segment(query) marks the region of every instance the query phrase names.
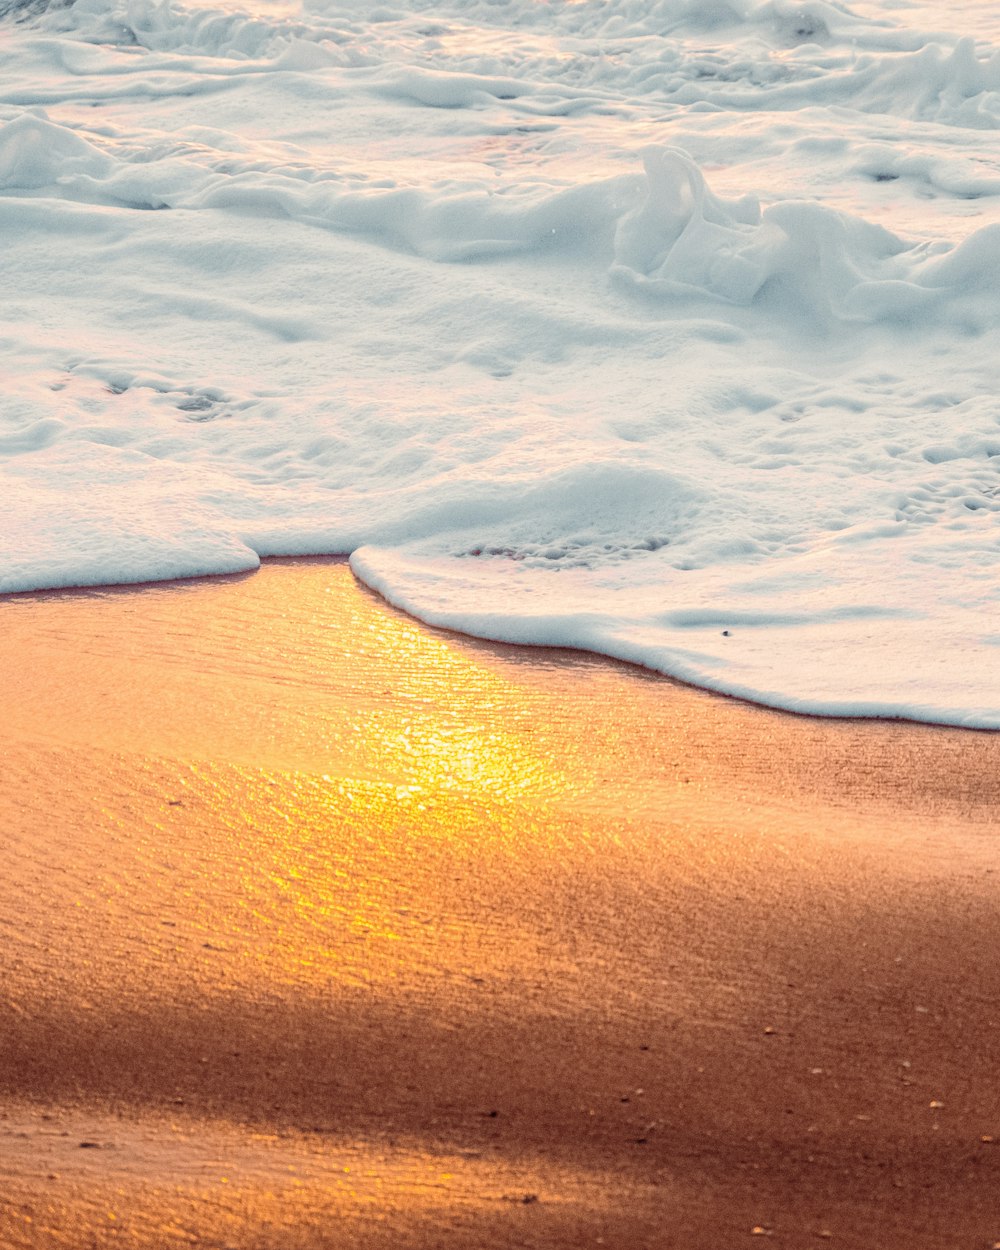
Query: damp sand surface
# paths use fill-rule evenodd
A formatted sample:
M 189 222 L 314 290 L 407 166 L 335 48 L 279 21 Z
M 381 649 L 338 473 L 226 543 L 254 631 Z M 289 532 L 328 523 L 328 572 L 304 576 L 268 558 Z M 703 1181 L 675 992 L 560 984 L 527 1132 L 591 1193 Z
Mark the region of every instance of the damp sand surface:
M 0 855 L 0 1244 L 6 1249 L 198 1246 L 247 1250 L 486 1250 L 501 1247 L 715 1250 L 723 1246 L 988 1247 L 1000 1239 L 1000 1102 L 996 1082 L 999 1028 L 1000 736 L 897 722 L 820 720 L 774 713 L 575 652 L 499 648 L 419 626 L 358 585 L 342 562 L 277 561 L 251 576 L 120 590 L 17 596 L 0 601 Z

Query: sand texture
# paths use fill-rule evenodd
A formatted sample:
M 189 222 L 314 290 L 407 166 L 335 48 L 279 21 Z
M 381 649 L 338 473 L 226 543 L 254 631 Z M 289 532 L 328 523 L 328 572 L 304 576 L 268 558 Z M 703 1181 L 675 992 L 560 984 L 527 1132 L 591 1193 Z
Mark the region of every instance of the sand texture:
M 200 1246 L 238 1250 L 487 1250 L 497 1247 L 717 1250 L 762 1244 L 920 1250 L 991 1246 L 1000 1240 L 999 736 L 898 723 L 820 721 L 769 712 L 579 654 L 497 648 L 420 627 L 358 586 L 343 563 L 274 562 L 254 576 L 118 591 L 22 596 L 0 601 L 0 869 L 0 1245 L 4 1250 Z

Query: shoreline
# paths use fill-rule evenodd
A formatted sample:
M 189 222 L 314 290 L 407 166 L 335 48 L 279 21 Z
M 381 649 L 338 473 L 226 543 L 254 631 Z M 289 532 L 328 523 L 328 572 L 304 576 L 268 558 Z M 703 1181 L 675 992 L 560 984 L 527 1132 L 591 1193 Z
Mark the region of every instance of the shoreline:
M 1000 737 L 898 721 L 811 719 L 717 696 L 599 656 L 492 645 L 419 625 L 356 583 L 342 561 L 270 561 L 254 576 L 1 599 L 5 861 L 0 887 L 0 1240 L 5 1246 L 326 1245 L 380 1247 L 622 1246 L 695 1250 L 827 1240 L 864 1250 L 987 1244 L 1000 1237 L 993 1206 L 1000 1155 L 1000 1106 L 992 1080 L 1000 972 L 985 958 L 998 929 Z
M 985 726 L 924 717 L 873 713 L 804 710 L 699 683 L 656 668 L 641 661 L 573 645 L 508 641 L 501 638 L 473 634 L 427 621 L 399 606 L 381 591 L 363 581 L 351 567 L 351 554 L 342 555 L 272 556 L 260 557 L 258 567 L 229 573 L 206 574 L 149 581 L 70 586 L 0 593 L 0 602 L 21 600 L 36 601 L 58 600 L 68 596 L 92 597 L 194 588 L 203 585 L 223 585 L 236 584 L 259 575 L 268 568 L 333 567 L 346 566 L 357 586 L 391 611 L 398 613 L 434 634 L 485 646 L 545 655 L 568 653 L 639 671 L 661 680 L 717 698 L 729 700 L 786 716 L 824 721 L 869 722 L 887 722 L 984 734 L 1000 734 L 1000 726 Z

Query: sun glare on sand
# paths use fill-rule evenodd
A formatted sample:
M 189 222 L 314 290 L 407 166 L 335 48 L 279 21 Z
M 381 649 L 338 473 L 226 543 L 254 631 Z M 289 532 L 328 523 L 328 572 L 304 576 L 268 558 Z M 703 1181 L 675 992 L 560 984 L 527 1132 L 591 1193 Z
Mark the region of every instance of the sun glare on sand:
M 83 751 L 83 760 L 137 753 L 155 811 L 144 815 L 107 797 L 84 819 L 78 789 L 57 799 L 63 817 L 40 842 L 43 861 L 67 864 L 93 851 L 85 869 L 58 875 L 43 893 L 58 931 L 72 916 L 162 914 L 157 943 L 136 949 L 133 968 L 146 965 L 151 984 L 203 979 L 202 957 L 173 931 L 188 928 L 230 951 L 229 962 L 254 981 L 325 983 L 330 976 L 362 984 L 390 964 L 424 957 L 427 917 L 462 914 L 450 865 L 546 851 L 546 839 L 565 836 L 545 813 L 601 800 L 603 776 L 591 742 L 566 740 L 561 724 L 546 721 L 544 680 L 529 668 L 494 659 L 492 648 L 455 642 L 387 609 L 372 610 L 373 596 L 356 590 L 345 570 L 321 563 L 287 570 L 296 580 L 294 603 L 285 593 L 281 565 L 264 577 L 124 591 L 83 592 L 59 599 L 72 649 L 61 649 L 38 628 L 46 597 L 8 600 L 5 646 L 13 687 L 5 731 L 28 741 L 57 729 L 58 749 Z M 434 921 L 434 959 L 476 960 L 474 929 Z M 16 662 L 41 646 L 46 651 L 47 681 L 34 683 L 35 665 Z M 225 617 L 212 612 L 212 600 L 238 615 L 240 645 L 234 650 Z M 34 880 L 39 864 L 31 858 L 20 865 Z
M 573 653 L 507 650 L 424 629 L 358 587 L 343 564 L 287 562 L 242 579 L 4 600 L 0 656 L 5 702 L 1 812 L 6 841 L 0 917 L 17 916 L 15 944 L 0 947 L 7 1012 L 0 1075 L 10 1096 L 0 1124 L 0 1242 L 29 1250 L 75 1238 L 160 1250 L 167 1229 L 239 1241 L 250 1227 L 286 1246 L 322 1246 L 333 1217 L 351 1245 L 426 1247 L 429 1229 L 446 1228 L 456 1248 L 514 1244 L 525 1235 L 575 1249 L 597 1228 L 621 1231 L 620 1244 L 656 1247 L 667 1173 L 681 1228 L 705 1229 L 704 1133 L 752 1146 L 779 1178 L 816 1144 L 808 1125 L 830 1125 L 831 1176 L 863 1148 L 840 1128 L 841 1101 L 909 1120 L 953 1078 L 900 1109 L 885 1088 L 881 1052 L 840 1054 L 841 1014 L 903 1002 L 884 1045 L 921 1063 L 908 1003 L 938 992 L 964 1004 L 962 972 L 925 941 L 927 882 L 972 878 L 991 855 L 988 837 L 955 842 L 954 825 L 987 827 L 995 807 L 994 736 L 783 717 Z M 748 1229 L 767 1215 L 758 1172 L 727 1167 L 724 1192 Z M 841 1065 L 851 1086 L 827 1107 L 809 1070 Z M 990 905 L 966 882 L 962 908 Z M 873 964 L 875 951 L 905 951 L 907 960 Z M 41 1202 L 38 1176 L 64 1178 Z M 829 994 L 837 996 L 837 1030 L 824 1015 Z M 992 1131 L 976 1110 L 968 1131 Z
M 514 968 L 525 955 L 513 920 L 502 943 L 467 920 L 474 912 L 467 881 L 506 865 L 510 917 L 517 916 L 517 882 L 536 874 L 595 873 L 609 838 L 645 845 L 675 829 L 722 828 L 726 819 L 763 828 L 775 804 L 785 828 L 813 829 L 818 804 L 838 804 L 872 775 L 871 738 L 846 725 L 822 721 L 796 734 L 796 755 L 779 770 L 781 720 L 762 710 L 692 692 L 680 703 L 665 701 L 662 680 L 570 652 L 514 652 L 429 631 L 356 587 L 345 568 L 321 562 L 270 566 L 266 576 L 60 596 L 60 638 L 46 633 L 47 596 L 7 600 L 4 648 L 8 703 L 4 729 L 11 741 L 44 741 L 72 758 L 79 784 L 53 794 L 57 773 L 37 783 L 37 816 L 17 815 L 26 850 L 9 877 L 37 889 L 57 934 L 102 914 L 162 916 L 154 942 L 137 946 L 131 969 L 147 964 L 151 985 L 202 980 L 216 962 L 177 935 L 183 930 L 226 948 L 228 972 L 210 992 L 230 992 L 233 976 L 251 983 L 369 983 L 391 966 L 495 961 Z M 89 945 L 66 940 L 61 959 L 90 967 Z M 935 794 L 948 760 L 912 784 Z M 142 804 L 124 800 L 135 767 L 141 777 Z M 841 769 L 827 776 L 815 764 L 833 748 Z M 812 803 L 797 814 L 786 805 L 807 793 Z M 90 767 L 104 779 L 95 787 L 83 778 Z M 883 725 L 877 736 L 889 740 L 898 730 Z

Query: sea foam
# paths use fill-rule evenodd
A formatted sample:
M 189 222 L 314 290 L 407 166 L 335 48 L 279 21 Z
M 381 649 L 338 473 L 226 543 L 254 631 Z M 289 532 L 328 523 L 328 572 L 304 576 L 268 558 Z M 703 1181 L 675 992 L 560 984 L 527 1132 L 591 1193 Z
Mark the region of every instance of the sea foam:
M 426 621 L 494 639 L 591 649 L 774 706 L 827 714 L 887 715 L 1000 728 L 1000 417 L 1000 169 L 988 146 L 1000 120 L 1000 33 L 960 3 L 943 16 L 927 4 L 566 0 L 398 0 L 373 12 L 348 0 L 264 6 L 253 13 L 137 0 L 77 0 L 72 6 L 6 5 L 0 18 L 0 206 L 6 297 L 0 319 L 8 382 L 0 411 L 0 592 L 251 570 L 264 555 L 348 553 L 357 576 Z

